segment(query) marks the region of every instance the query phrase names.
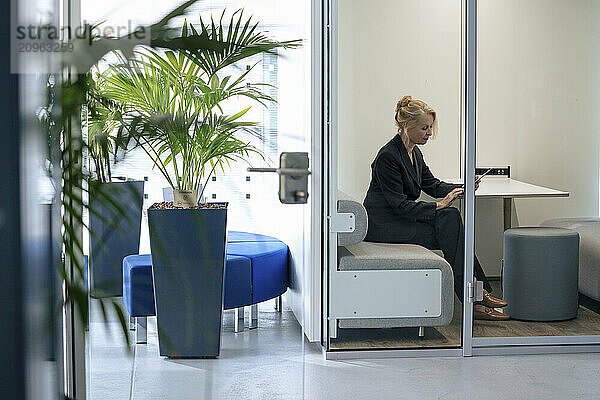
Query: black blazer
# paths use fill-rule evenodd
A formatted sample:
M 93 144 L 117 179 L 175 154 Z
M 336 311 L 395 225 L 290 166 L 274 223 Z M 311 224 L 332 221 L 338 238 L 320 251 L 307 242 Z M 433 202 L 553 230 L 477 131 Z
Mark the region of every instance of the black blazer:
M 416 145 L 413 150 L 414 167 L 399 135 L 395 135 L 386 145 L 381 148 L 371 166 L 372 174 L 370 185 L 363 203 L 368 215 L 368 231 L 365 240 L 379 242 L 400 242 L 404 241 L 408 242 L 416 235 L 416 226 L 415 221 L 430 221 L 434 219 L 436 214 L 436 202 L 417 201 L 422 191 L 435 198 L 443 198 L 452 190 L 463 185 L 445 183 L 434 177 L 424 161 L 422 153 Z

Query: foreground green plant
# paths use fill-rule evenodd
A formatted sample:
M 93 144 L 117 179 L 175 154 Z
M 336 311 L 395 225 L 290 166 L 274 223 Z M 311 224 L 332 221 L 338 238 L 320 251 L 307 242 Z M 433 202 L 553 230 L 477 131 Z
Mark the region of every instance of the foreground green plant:
M 87 101 L 84 107 L 82 119 L 84 131 L 84 138 L 89 157 L 93 163 L 94 178 L 100 182 L 111 182 L 112 178 L 111 164 L 117 160 L 118 150 L 127 151 L 130 143 L 124 132 L 124 128 L 120 123 L 123 111 L 123 106 L 102 96 L 98 88 L 104 85 L 102 74 L 92 71 L 86 77 L 88 81 Z

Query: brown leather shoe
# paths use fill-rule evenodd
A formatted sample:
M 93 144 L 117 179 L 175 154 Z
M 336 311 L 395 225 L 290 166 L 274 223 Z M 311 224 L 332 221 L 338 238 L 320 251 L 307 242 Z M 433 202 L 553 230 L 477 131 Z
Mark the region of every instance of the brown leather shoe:
M 489 320 L 494 321 L 509 320 L 510 316 L 501 312 L 497 311 L 493 308 L 487 307 L 481 304 L 475 304 L 473 311 L 473 318 L 480 320 Z
M 481 304 L 487 307 L 494 308 L 501 308 L 507 306 L 506 302 L 491 295 L 488 291 L 484 289 L 483 292 L 483 300 L 479 302 L 477 302 L 477 304 Z

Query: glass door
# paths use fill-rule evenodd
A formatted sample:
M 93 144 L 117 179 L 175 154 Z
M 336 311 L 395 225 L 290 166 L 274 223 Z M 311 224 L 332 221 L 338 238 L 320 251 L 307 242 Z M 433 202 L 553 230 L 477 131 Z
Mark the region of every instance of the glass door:
M 433 217 L 438 206 L 455 222 L 457 238 L 464 244 L 463 220 L 458 200 L 441 201 L 462 183 L 463 160 L 464 10 L 461 1 L 442 2 L 380 1 L 368 3 L 350 0 L 330 1 L 325 13 L 330 19 L 325 22 L 328 52 L 325 131 L 328 145 L 325 163 L 328 193 L 325 215 L 328 221 L 327 280 L 324 308 L 326 329 L 324 338 L 328 358 L 376 356 L 389 350 L 398 356 L 461 356 L 464 337 L 462 321 L 463 265 L 441 251 L 442 246 L 435 238 Z M 416 116 L 431 117 L 424 125 L 428 138 L 423 142 L 403 142 L 403 135 L 416 133 Z M 427 178 L 436 177 L 445 182 L 420 190 L 424 165 L 428 166 Z M 413 233 L 417 225 L 427 233 L 424 238 L 417 238 Z M 414 192 L 404 191 L 402 179 L 410 180 Z M 429 144 L 429 131 L 439 132 Z M 414 113 L 412 120 L 406 114 L 408 109 Z M 423 213 L 412 213 L 418 207 Z
M 286 2 L 285 7 L 276 1 L 197 1 L 185 14 L 185 21 L 200 30 L 200 17 L 211 31 L 222 26 L 224 34 L 248 35 L 247 39 L 257 35 L 276 41 L 299 40 L 296 45 L 256 54 L 223 68 L 219 73 L 220 84 L 226 87 L 239 79 L 243 84 L 233 90 L 244 94 L 231 97 L 219 105 L 220 113 L 231 116 L 243 113 L 240 120 L 248 122 L 239 138 L 254 148 L 244 160 L 226 160 L 224 169 L 216 168 L 210 176 L 205 176 L 201 188 L 203 200 L 207 202 L 228 202 L 227 223 L 227 255 L 250 258 L 251 270 L 225 270 L 225 305 L 221 335 L 221 354 L 217 360 L 175 360 L 159 358 L 156 316 L 148 317 L 146 343 L 135 345 L 135 352 L 126 352 L 118 335 L 106 335 L 106 327 L 97 303 L 92 299 L 90 359 L 90 398 L 103 398 L 108 390 L 127 390 L 135 381 L 135 397 L 150 393 L 161 398 L 220 398 L 240 389 L 250 370 L 256 385 L 247 389 L 248 397 L 261 397 L 261 389 L 281 398 L 302 399 L 304 339 L 317 329 L 310 314 L 311 240 L 311 205 L 283 205 L 278 198 L 279 175 L 248 172 L 248 167 L 277 168 L 283 152 L 309 152 L 312 167 L 310 112 L 311 108 L 311 1 Z M 154 204 L 174 199 L 168 182 L 142 149 L 136 148 L 124 153 L 118 152 L 111 174 L 144 182 L 143 213 L 141 223 L 140 254 L 151 254 L 148 224 L 148 208 Z M 82 0 L 82 19 L 93 25 L 99 23 L 100 28 L 155 24 L 166 13 L 181 5 L 181 1 L 106 1 L 101 3 Z M 175 34 L 179 34 L 184 22 L 184 15 L 171 23 Z M 119 375 L 120 387 L 105 385 L 106 377 Z M 178 380 L 160 379 L 174 373 L 178 375 Z M 247 290 L 250 300 L 238 300 Z M 227 278 L 234 273 L 240 273 L 239 279 Z M 101 69 L 115 59 L 107 58 Z M 120 361 L 116 370 L 113 364 L 117 357 Z M 118 324 L 112 323 L 108 328 L 111 332 Z M 232 294 L 237 304 L 230 303 Z
M 596 46 L 600 8 L 596 2 L 543 1 L 477 1 L 477 142 L 467 134 L 467 158 L 477 158 L 470 171 L 477 167 L 479 174 L 494 167 L 475 193 L 474 249 L 490 281 L 493 295 L 503 299 L 508 304 L 495 309 L 511 316 L 507 321 L 476 319 L 473 323 L 473 354 L 556 352 L 597 350 L 600 339 L 599 297 L 596 283 L 598 275 L 593 266 L 598 264 L 596 252 L 600 223 L 598 218 L 599 152 L 598 119 L 595 111 L 599 106 L 598 90 L 600 86 L 598 71 L 600 60 Z

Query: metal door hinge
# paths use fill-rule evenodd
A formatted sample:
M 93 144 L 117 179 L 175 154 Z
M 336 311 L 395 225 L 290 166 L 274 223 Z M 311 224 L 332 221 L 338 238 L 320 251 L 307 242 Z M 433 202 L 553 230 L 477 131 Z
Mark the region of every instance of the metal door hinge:
M 331 216 L 328 216 L 328 220 L 330 221 L 330 232 L 345 233 L 350 232 L 354 232 L 355 228 L 355 218 L 354 214 L 350 213 L 336 213 Z
M 481 301 L 483 300 L 483 282 L 481 281 L 476 281 L 474 282 L 467 282 L 468 296 L 468 301 L 471 303 Z

